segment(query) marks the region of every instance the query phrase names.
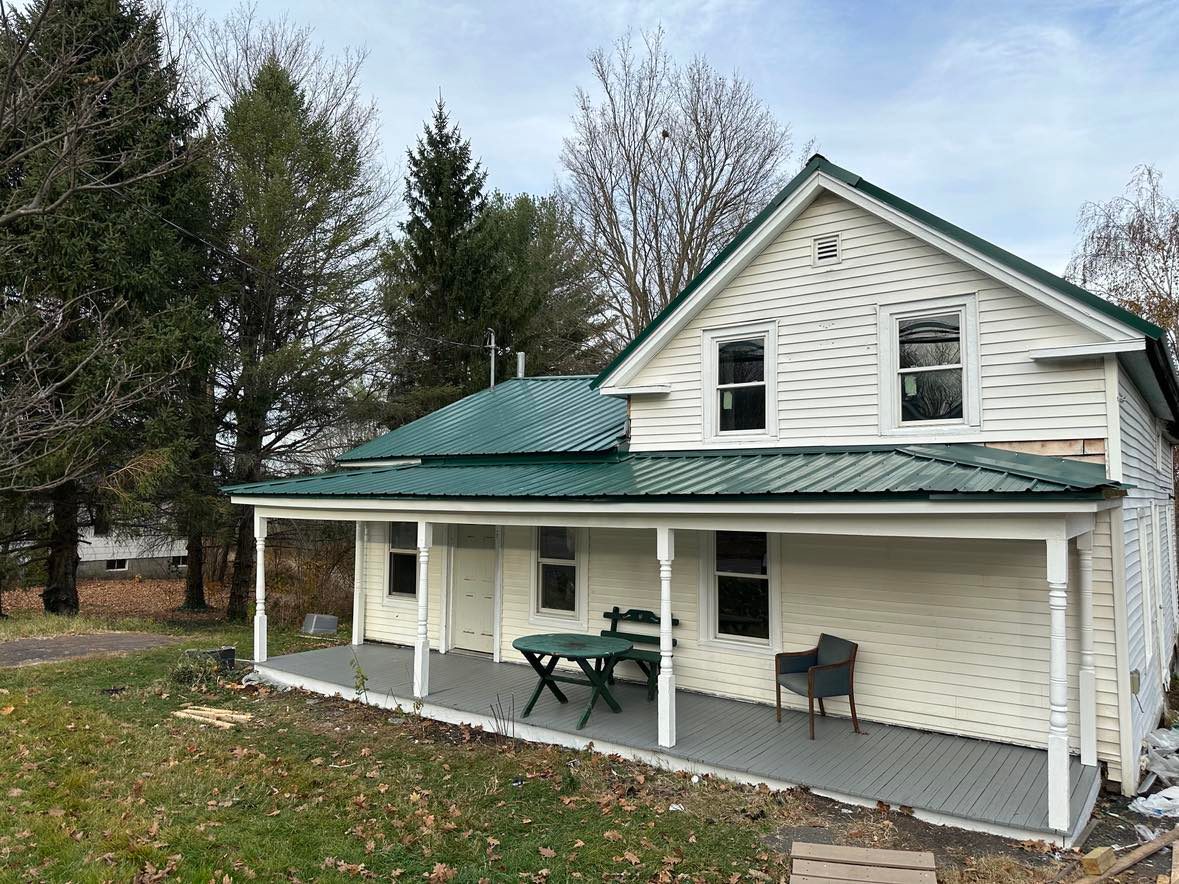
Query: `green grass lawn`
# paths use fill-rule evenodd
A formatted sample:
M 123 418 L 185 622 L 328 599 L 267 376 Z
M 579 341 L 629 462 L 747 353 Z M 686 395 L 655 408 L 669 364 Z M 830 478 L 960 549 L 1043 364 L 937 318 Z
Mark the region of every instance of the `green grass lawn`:
M 887 814 L 845 810 L 802 792 L 779 793 L 679 775 L 615 758 L 495 739 L 492 735 L 306 694 L 241 687 L 236 680 L 213 681 L 202 691 L 177 679 L 179 647 L 127 655 L 0 671 L 0 788 L 6 793 L 0 820 L 0 876 L 7 880 L 102 881 L 297 881 L 358 879 L 452 881 L 780 881 L 788 875 L 788 857 L 766 846 L 762 838 L 786 825 L 831 825 L 854 844 L 893 846 Z M 216 730 L 170 716 L 187 703 L 250 712 L 255 720 L 232 730 Z M 201 626 L 180 648 L 251 644 L 247 629 Z M 307 647 L 309 640 L 279 631 L 271 635 L 274 654 Z M 1028 870 L 1007 862 L 999 876 L 1006 882 L 1030 879 Z

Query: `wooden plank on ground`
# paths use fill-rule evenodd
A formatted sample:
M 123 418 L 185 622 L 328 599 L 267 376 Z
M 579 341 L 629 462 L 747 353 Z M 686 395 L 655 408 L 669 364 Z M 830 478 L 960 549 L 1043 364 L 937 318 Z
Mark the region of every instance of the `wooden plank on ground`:
M 933 871 L 921 869 L 885 867 L 874 864 L 852 864 L 803 859 L 793 859 L 792 876 L 801 876 L 814 878 L 864 882 L 868 884 L 936 884 L 936 877 Z
M 795 842 L 790 851 L 793 859 L 860 865 L 871 865 L 887 868 L 912 869 L 934 871 L 936 867 L 933 852 L 891 850 Z

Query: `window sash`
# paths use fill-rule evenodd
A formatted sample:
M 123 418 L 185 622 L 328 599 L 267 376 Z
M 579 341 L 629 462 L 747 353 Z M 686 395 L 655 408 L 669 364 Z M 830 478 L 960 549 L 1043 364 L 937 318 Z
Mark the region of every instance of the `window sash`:
M 950 310 L 940 309 L 894 316 L 892 321 L 893 371 L 896 380 L 894 384 L 895 422 L 897 427 L 930 426 L 950 426 L 966 424 L 967 420 L 968 381 L 966 363 L 967 357 L 966 310 L 959 308 Z M 958 317 L 958 361 L 933 365 L 900 367 L 902 345 L 901 336 L 901 326 L 902 322 L 954 315 Z M 960 372 L 962 416 L 905 419 L 904 394 L 904 377 L 956 370 Z
M 543 526 L 537 528 L 536 551 L 537 555 L 535 603 L 535 613 L 568 619 L 578 619 L 580 612 L 580 594 L 578 564 L 578 538 L 576 530 L 560 527 Z M 570 585 L 572 606 L 568 608 L 545 606 L 546 573 L 563 573 L 571 572 Z M 543 541 L 542 534 L 546 528 L 568 532 L 570 557 L 541 555 Z
M 766 546 L 764 572 L 722 570 L 717 567 L 717 538 L 721 532 L 714 532 L 712 547 L 712 605 L 710 630 L 713 637 L 723 641 L 743 642 L 758 645 L 769 645 L 773 635 L 773 613 L 772 588 L 770 572 L 770 535 L 763 534 Z M 764 617 L 765 635 L 751 635 L 744 633 L 722 631 L 721 620 L 722 603 L 721 598 L 721 588 L 722 578 L 728 578 L 763 586 L 765 600 Z
M 417 597 L 418 589 L 419 551 L 416 546 L 417 532 L 417 524 L 413 522 L 393 522 L 389 524 L 389 540 L 387 565 L 386 598 L 405 599 Z M 403 581 L 408 579 L 409 587 L 400 586 L 398 582 L 399 573 Z M 407 566 L 406 559 L 412 559 L 412 566 Z M 402 564 L 399 570 L 398 561 Z M 406 545 L 410 541 L 414 545 Z M 412 573 L 412 578 L 407 575 Z
M 768 335 L 763 333 L 754 333 L 714 339 L 713 344 L 714 374 L 713 383 L 713 395 L 716 412 L 714 433 L 719 436 L 750 434 L 762 435 L 767 431 L 769 419 L 767 354 L 769 349 L 770 340 Z M 727 344 L 760 341 L 762 349 L 762 378 L 759 380 L 723 383 L 719 381 L 721 350 Z M 727 429 L 722 426 L 725 410 L 721 404 L 724 391 L 730 391 L 761 388 L 765 402 L 760 426 L 743 428 Z M 735 409 L 729 409 L 733 414 L 733 423 L 739 423 Z

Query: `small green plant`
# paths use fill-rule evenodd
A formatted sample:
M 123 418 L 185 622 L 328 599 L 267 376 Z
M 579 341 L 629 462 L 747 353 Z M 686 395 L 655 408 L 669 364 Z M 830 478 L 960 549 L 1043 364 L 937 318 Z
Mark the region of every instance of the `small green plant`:
M 367 703 L 368 702 L 367 689 L 368 678 L 354 651 L 350 664 L 354 674 L 354 688 L 357 699 Z
M 217 686 L 219 682 L 220 668 L 218 661 L 211 656 L 202 652 L 192 653 L 184 652 L 179 658 L 169 674 L 169 680 L 176 685 L 191 690 L 205 692 Z

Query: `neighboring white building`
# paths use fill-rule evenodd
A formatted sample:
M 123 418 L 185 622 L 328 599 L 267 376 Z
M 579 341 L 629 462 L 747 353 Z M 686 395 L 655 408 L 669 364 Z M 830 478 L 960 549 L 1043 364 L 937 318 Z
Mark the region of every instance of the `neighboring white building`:
M 817 157 L 597 378 L 515 379 L 466 399 L 349 452 L 337 473 L 230 488 L 235 503 L 254 505 L 260 546 L 270 518 L 354 520 L 358 544 L 354 644 L 383 642 L 413 647 L 413 692 L 430 715 L 486 723 L 430 689 L 430 651 L 464 650 L 518 663 L 512 640 L 541 632 L 598 633 L 611 606 L 662 612 L 657 750 L 641 756 L 684 767 L 676 735 L 702 731 L 677 711 L 677 695 L 774 703 L 774 653 L 811 647 L 822 631 L 857 642 L 855 697 L 862 719 L 959 738 L 952 758 L 863 757 L 858 772 L 944 764 L 956 774 L 921 800 L 896 800 L 883 773 L 855 792 L 834 763 L 795 781 L 839 797 L 904 804 L 935 818 L 1012 834 L 1048 832 L 1066 842 L 1084 825 L 1096 794 L 1097 772 L 1131 795 L 1138 784 L 1142 736 L 1159 721 L 1175 649 L 1177 621 L 1172 449 L 1179 409 L 1175 362 L 1163 330 Z M 1046 768 L 955 770 L 979 739 L 994 760 L 1011 746 L 1038 749 Z M 296 678 L 280 659 L 264 667 L 271 678 L 328 690 L 353 680 Z M 259 570 L 256 658 L 266 662 L 264 576 Z M 992 792 L 1004 781 L 1023 789 L 1013 798 Z M 807 699 L 789 695 L 787 706 L 806 709 Z M 556 730 L 534 736 L 566 742 Z
M 141 533 L 137 534 L 96 533 L 94 528 L 87 527 L 80 532 L 78 576 L 84 578 L 168 577 L 183 574 L 186 566 L 186 545 L 183 540 Z

